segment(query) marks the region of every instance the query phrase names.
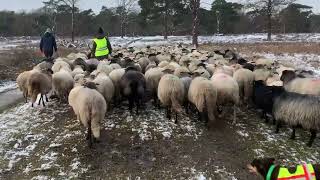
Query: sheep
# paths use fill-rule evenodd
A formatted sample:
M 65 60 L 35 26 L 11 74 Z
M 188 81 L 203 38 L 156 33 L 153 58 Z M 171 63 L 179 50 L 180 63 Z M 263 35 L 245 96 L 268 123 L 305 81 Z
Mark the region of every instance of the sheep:
M 101 93 L 104 97 L 106 101 L 106 103 L 110 105 L 111 102 L 114 96 L 114 93 L 115 89 L 112 81 L 105 73 L 101 72 L 102 73 L 98 73 L 97 77 L 92 81 L 96 84 L 97 84 L 97 91 Z
M 85 60 L 81 58 L 78 58 L 73 61 L 73 65 L 74 67 L 79 66 L 81 66 L 84 71 L 87 71 L 88 69 L 88 65 Z
M 201 74 L 201 77 L 203 77 L 207 79 L 209 79 L 211 76 L 209 72 L 204 68 L 206 67 L 199 66 L 198 69 L 197 69 L 192 73 L 197 73 Z
M 258 68 L 260 69 L 256 69 L 253 71 L 255 76 L 255 81 L 257 81 L 261 80 L 265 82 L 266 82 L 266 81 L 271 75 L 271 74 L 270 70 L 262 68 L 263 69 Z
M 43 70 L 51 69 L 53 65 L 53 63 L 51 62 L 44 61 L 36 65 L 33 69 L 36 69 L 40 71 Z
M 53 64 L 52 69 L 53 73 L 55 73 L 61 70 L 62 69 L 67 70 L 65 71 L 71 72 L 71 69 L 69 64 L 64 61 L 57 61 Z
M 121 68 L 123 69 L 117 69 L 112 71 L 109 75 L 109 76 L 113 83 L 115 90 L 114 96 L 116 101 L 119 101 L 121 97 L 120 88 L 120 82 L 122 77 L 125 73 L 125 69 Z
M 175 69 L 174 71 L 174 75 L 180 78 L 182 77 L 182 73 L 189 73 L 190 72 L 188 68 L 183 66 L 180 67 Z
M 255 65 L 254 65 L 250 63 L 246 63 L 241 66 L 245 69 L 249 69 L 250 71 L 254 71 Z
M 113 70 L 117 69 L 121 69 L 122 68 L 119 64 L 115 63 L 111 63 L 110 65 L 113 69 Z
M 113 69 L 109 64 L 108 62 L 100 62 L 97 67 L 97 71 L 100 72 L 102 72 L 106 74 L 107 75 L 109 75 L 112 70 L 113 72 Z
M 143 96 L 144 98 L 146 87 L 146 81 L 144 75 L 140 72 L 134 67 L 130 67 L 126 68 L 125 73 L 122 77 L 120 83 L 121 91 L 122 95 L 128 99 L 129 103 L 129 109 L 131 113 L 133 107 L 135 103 L 137 107 L 136 109 L 136 113 L 139 114 L 139 110 L 141 103 Z
M 45 105 L 43 96 L 45 96 L 46 98 L 47 103 L 48 101 L 47 94 L 51 91 L 52 87 L 52 76 L 51 78 L 52 73 L 53 73 L 51 69 L 48 69 L 45 74 L 39 71 L 32 71 L 28 79 L 27 86 L 28 84 L 28 93 L 31 97 L 32 107 L 34 106 L 34 102 L 36 101 L 38 94 L 40 94 L 39 104 L 39 106 L 42 99 L 42 103 L 44 107 Z
M 25 97 L 25 101 L 27 104 L 28 92 L 28 80 L 31 74 L 35 72 L 35 71 L 39 71 L 38 69 L 34 69 L 30 71 L 25 71 L 18 75 L 17 79 L 16 80 L 17 84 L 19 88 L 23 93 L 24 99 Z
M 223 65 L 225 66 L 217 66 L 214 71 L 214 74 L 218 74 L 222 73 L 228 75 L 232 77 L 234 72 L 234 68 L 230 67 L 231 66 L 227 66 Z
M 82 86 L 77 86 L 71 90 L 68 99 L 69 104 L 72 108 L 77 118 L 84 126 L 87 130 L 87 136 L 88 144 L 91 149 L 92 145 L 92 134 L 95 142 L 100 138 L 100 123 L 104 118 L 107 109 L 107 105 L 104 98 L 97 90 L 89 88 L 88 87 L 94 87 L 94 83 L 92 86 L 88 84 L 87 87 Z
M 188 67 L 191 72 L 193 72 L 198 69 L 198 65 L 202 63 L 201 61 L 197 60 L 192 60 L 189 65 Z
M 311 136 L 307 144 L 307 146 L 311 147 L 313 142 L 316 137 L 316 133 L 320 128 L 320 123 L 319 119 L 320 113 L 319 108 L 320 110 L 320 97 L 318 96 L 300 94 L 291 92 L 287 92 L 283 89 L 282 92 L 278 92 L 272 93 L 275 97 L 273 108 L 273 116 L 277 122 L 276 133 L 280 132 L 279 131 L 280 125 L 283 122 L 289 125 L 292 129 L 291 139 L 295 139 L 295 128 L 298 126 L 302 126 L 303 129 L 310 130 Z
M 98 64 L 99 66 L 100 61 L 96 59 L 87 59 L 89 60 L 85 60 L 85 61 L 88 66 L 88 67 L 87 71 L 91 72 L 95 70 L 96 69 L 97 69 Z
M 167 61 L 161 61 L 158 65 L 158 67 L 164 68 L 165 66 L 169 65 L 169 62 Z
M 222 105 L 226 104 L 230 102 L 233 104 L 233 122 L 235 125 L 236 121 L 236 109 L 239 104 L 239 86 L 236 80 L 234 79 L 230 76 L 226 74 L 220 73 L 216 74 L 214 74 L 211 78 L 211 83 L 212 81 L 213 85 L 217 90 L 217 105 Z
M 273 74 L 271 78 L 270 76 L 266 81 L 266 85 L 269 86 L 283 86 L 283 82 L 280 80 L 280 76 L 277 74 Z
M 301 78 L 296 76 L 295 72 L 289 70 L 285 70 L 280 78 L 283 82 L 284 86 L 287 91 L 292 92 L 303 94 L 316 95 L 320 95 L 320 81 L 319 79 L 309 78 Z
M 142 72 L 143 73 L 147 72 L 146 71 L 146 67 L 149 65 L 150 61 L 147 57 L 141 57 L 138 61 L 139 65 L 141 66 Z
M 185 91 L 184 86 L 180 78 L 174 75 L 170 74 L 167 74 L 161 77 L 158 87 L 158 97 L 161 103 L 166 107 L 167 111 L 167 118 L 171 119 L 171 107 L 175 112 L 176 114 L 175 123 L 178 123 L 177 117 L 177 113 L 181 113 L 182 109 L 181 105 L 185 96 Z
M 233 77 L 237 82 L 239 87 L 239 91 L 240 99 L 244 102 L 248 102 L 251 98 L 252 97 L 253 83 L 255 77 L 253 72 L 247 69 L 241 69 L 243 68 L 239 69 L 234 73 Z
M 154 100 L 154 104 L 157 105 L 158 105 L 158 101 L 157 96 L 158 87 L 161 77 L 165 74 L 161 71 L 163 71 L 163 68 L 155 67 L 157 68 L 152 68 L 147 71 L 146 70 L 145 76 L 146 82 L 146 86 L 148 91 L 152 93 L 151 94 Z
M 264 118 L 266 122 L 267 123 L 268 123 L 268 119 L 267 114 L 272 114 L 273 105 L 274 101 L 273 92 L 281 91 L 283 87 L 275 86 L 266 86 L 262 80 L 258 80 L 260 81 L 254 81 L 254 90 L 252 99 L 254 103 L 257 108 L 262 110 L 262 118 Z
M 56 93 L 61 101 L 67 98 L 69 93 L 74 86 L 75 81 L 74 80 L 72 76 L 69 72 L 64 69 L 61 69 L 60 71 L 53 74 L 52 79 L 54 93 Z
M 272 66 L 275 62 L 276 61 L 269 59 L 261 58 L 257 60 L 256 60 L 255 64 L 258 65 L 262 65 L 268 67 L 272 67 Z
M 150 69 L 158 67 L 156 66 L 158 65 L 154 62 L 150 62 L 146 68 L 145 71 L 146 72 Z
M 84 72 L 83 68 L 81 67 L 83 66 L 77 65 L 76 65 L 73 70 L 71 74 L 72 76 L 73 77 L 74 77 L 78 74 L 83 74 Z
M 201 77 L 196 77 L 196 78 L 192 80 L 188 93 L 188 100 L 195 105 L 197 109 L 200 112 L 202 120 L 204 117 L 204 113 L 208 113 L 205 115 L 207 116 L 206 121 L 213 122 L 215 121 L 215 115 L 217 111 L 216 105 L 217 97 L 217 91 L 213 85 L 208 79 Z

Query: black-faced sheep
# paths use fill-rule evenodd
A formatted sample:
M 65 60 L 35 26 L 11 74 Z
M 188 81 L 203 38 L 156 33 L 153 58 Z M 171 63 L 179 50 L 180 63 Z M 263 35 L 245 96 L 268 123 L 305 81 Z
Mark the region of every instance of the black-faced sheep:
M 127 67 L 125 73 L 121 79 L 120 84 L 122 95 L 128 99 L 129 103 L 129 109 L 132 113 L 132 109 L 134 105 L 135 103 L 137 107 L 136 111 L 137 115 L 139 113 L 139 109 L 145 94 L 146 86 L 146 81 L 144 75 L 140 72 L 134 67 Z
M 320 129 L 320 119 L 319 121 L 320 113 L 320 97 L 311 95 L 307 95 L 283 91 L 281 92 L 274 93 L 275 99 L 273 107 L 273 115 L 277 123 L 277 128 L 276 132 L 279 132 L 280 123 L 283 122 L 287 124 L 292 128 L 292 132 L 291 139 L 295 139 L 295 128 L 298 126 L 302 126 L 302 128 L 311 132 L 311 136 L 309 141 L 306 145 L 311 146 L 316 136 L 317 131 Z

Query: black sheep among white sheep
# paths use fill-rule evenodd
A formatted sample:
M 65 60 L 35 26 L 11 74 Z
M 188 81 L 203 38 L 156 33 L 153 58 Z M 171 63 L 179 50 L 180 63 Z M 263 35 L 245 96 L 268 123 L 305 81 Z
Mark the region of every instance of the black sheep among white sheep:
M 129 103 L 129 109 L 132 113 L 132 110 L 135 103 L 137 107 L 136 111 L 138 115 L 139 109 L 142 102 L 142 100 L 145 94 L 146 86 L 146 81 L 144 75 L 140 72 L 134 67 L 130 67 L 126 68 L 125 73 L 122 77 L 120 82 L 121 92 L 124 97 L 128 99 Z

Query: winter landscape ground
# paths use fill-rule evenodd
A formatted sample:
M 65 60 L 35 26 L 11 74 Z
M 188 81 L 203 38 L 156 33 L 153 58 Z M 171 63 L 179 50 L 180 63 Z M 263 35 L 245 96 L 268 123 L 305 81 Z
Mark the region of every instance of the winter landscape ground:
M 249 174 L 246 168 L 247 164 L 257 157 L 274 157 L 288 165 L 292 165 L 303 162 L 320 163 L 320 138 L 318 137 L 311 148 L 305 145 L 309 137 L 309 133 L 299 129 L 296 141 L 289 140 L 290 132 L 289 127 L 282 128 L 279 134 L 274 134 L 274 127 L 271 123 L 267 125 L 260 117 L 260 113 L 252 107 L 241 107 L 239 111 L 236 125 L 232 124 L 231 109 L 224 112 L 223 119 L 212 129 L 208 130 L 204 123 L 197 121 L 196 117 L 192 115 L 182 117 L 178 125 L 165 118 L 164 109 L 157 110 L 151 103 L 146 104 L 143 111 L 140 115 L 132 115 L 128 112 L 126 104 L 117 107 L 108 112 L 102 124 L 103 129 L 101 143 L 96 145 L 94 149 L 88 149 L 85 139 L 84 129 L 73 114 L 72 110 L 68 105 L 59 103 L 53 100 L 49 102 L 47 107 L 38 106 L 32 109 L 29 103 L 23 103 L 15 82 L 17 74 L 34 66 L 41 57 L 37 51 L 38 38 L 32 37 L 2 38 L 0 40 L 0 143 L 0 179 L 141 179 L 237 179 L 241 180 L 260 179 Z M 275 35 L 272 42 L 265 42 L 265 34 L 256 34 L 252 35 L 241 35 L 200 37 L 201 49 L 212 51 L 218 49 L 233 49 L 247 59 L 252 60 L 257 57 L 264 57 L 286 63 L 292 64 L 297 68 L 311 70 L 320 76 L 320 34 L 299 34 Z M 191 43 L 190 37 L 170 37 L 166 42 L 160 37 L 130 37 L 122 39 L 117 37 L 109 39 L 114 47 L 119 46 L 136 47 L 162 45 L 173 45 L 177 43 Z M 62 47 L 59 56 L 77 50 L 67 50 Z M 76 47 L 82 43 L 80 51 L 86 50 L 86 43 L 80 40 Z M 16 100 L 9 103 L 8 98 Z

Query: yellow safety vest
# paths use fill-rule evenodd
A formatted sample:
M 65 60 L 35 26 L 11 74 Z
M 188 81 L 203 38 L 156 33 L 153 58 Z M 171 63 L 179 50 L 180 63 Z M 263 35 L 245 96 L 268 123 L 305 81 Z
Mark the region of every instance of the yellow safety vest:
M 106 38 L 100 39 L 95 38 L 94 41 L 96 44 L 95 56 L 98 57 L 105 56 L 109 54 L 109 50 L 107 46 L 108 43 Z
M 291 174 L 287 168 L 281 167 L 280 166 L 278 177 L 277 179 L 280 180 L 316 180 L 314 168 L 313 168 L 312 164 L 307 164 L 303 165 L 298 165 L 295 173 Z

